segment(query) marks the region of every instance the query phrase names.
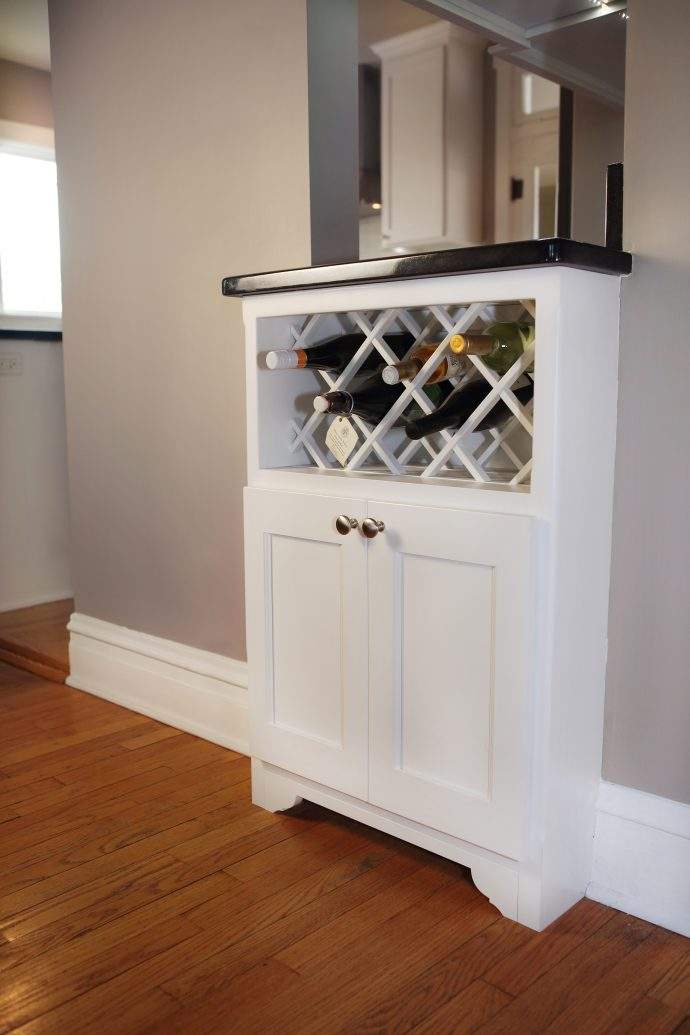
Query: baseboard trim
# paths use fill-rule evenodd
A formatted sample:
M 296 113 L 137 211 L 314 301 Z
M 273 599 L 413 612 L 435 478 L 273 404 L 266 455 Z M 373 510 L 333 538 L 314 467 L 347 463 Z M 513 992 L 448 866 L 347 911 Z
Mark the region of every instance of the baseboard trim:
M 237 751 L 248 754 L 247 666 L 244 662 L 122 627 L 75 612 L 67 625 L 70 635 L 70 673 L 67 684 Z
M 602 781 L 598 801 L 592 877 L 587 893 L 588 897 L 690 937 L 690 806 L 630 788 L 619 786 Z

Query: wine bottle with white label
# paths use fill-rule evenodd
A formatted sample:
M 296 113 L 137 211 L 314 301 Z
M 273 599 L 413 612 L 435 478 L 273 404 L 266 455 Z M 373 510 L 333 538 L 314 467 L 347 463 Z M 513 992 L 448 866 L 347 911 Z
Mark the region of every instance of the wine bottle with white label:
M 455 429 L 461 427 L 474 411 L 492 390 L 492 386 L 483 378 L 479 378 L 455 389 L 448 397 L 433 413 L 404 421 L 406 433 L 410 439 L 417 440 L 446 428 Z M 483 431 L 502 425 L 513 413 L 503 400 L 499 399 L 489 412 L 478 424 L 474 431 Z M 518 401 L 524 405 L 532 399 L 534 388 L 531 378 L 524 376 L 517 386 L 511 389 Z
M 411 380 L 416 377 L 438 346 L 438 342 L 419 346 L 406 360 L 385 366 L 381 373 L 382 378 L 385 383 L 391 385 L 397 384 L 402 380 Z M 446 353 L 426 381 L 427 386 L 461 374 L 467 369 L 468 361 L 463 355 L 452 352 Z
M 266 355 L 266 366 L 271 371 L 308 368 L 324 370 L 336 374 L 341 373 L 348 364 L 357 350 L 366 340 L 364 333 L 352 333 L 339 336 L 308 348 L 291 348 L 269 351 Z M 408 332 L 385 334 L 382 338 L 398 358 L 407 353 L 414 343 L 414 336 Z M 381 367 L 383 360 L 378 350 L 374 349 L 360 367 L 361 371 L 371 371 Z

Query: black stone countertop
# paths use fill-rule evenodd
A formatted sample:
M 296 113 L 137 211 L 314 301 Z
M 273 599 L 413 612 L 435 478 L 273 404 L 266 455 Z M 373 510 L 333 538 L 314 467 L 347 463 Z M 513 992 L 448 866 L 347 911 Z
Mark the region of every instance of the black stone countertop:
M 338 264 L 224 277 L 222 281 L 222 293 L 227 296 L 245 296 L 276 292 L 351 284 L 383 282 L 396 280 L 480 272 L 553 266 L 565 266 L 614 275 L 631 273 L 632 257 L 629 253 L 561 238 L 537 240 L 486 245 L 408 255 L 402 255 Z
M 62 330 L 32 330 L 24 328 L 4 328 L 0 327 L 0 340 L 8 339 L 13 340 L 46 341 L 62 341 Z

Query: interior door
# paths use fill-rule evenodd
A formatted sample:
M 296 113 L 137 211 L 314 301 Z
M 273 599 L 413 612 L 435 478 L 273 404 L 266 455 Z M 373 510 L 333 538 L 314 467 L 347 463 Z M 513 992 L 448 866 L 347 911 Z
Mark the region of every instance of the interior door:
M 386 526 L 370 544 L 368 558 L 370 606 L 370 801 L 381 807 L 513 858 L 523 853 L 528 793 L 528 736 L 530 701 L 527 670 L 530 621 L 531 517 L 373 503 L 368 512 Z
M 245 524 L 247 604 L 247 633 L 250 691 L 250 739 L 252 756 L 358 797 L 367 797 L 367 658 L 366 541 L 357 527 L 344 536 L 336 531 L 335 518 L 342 513 L 361 522 L 365 505 L 328 497 L 245 489 Z

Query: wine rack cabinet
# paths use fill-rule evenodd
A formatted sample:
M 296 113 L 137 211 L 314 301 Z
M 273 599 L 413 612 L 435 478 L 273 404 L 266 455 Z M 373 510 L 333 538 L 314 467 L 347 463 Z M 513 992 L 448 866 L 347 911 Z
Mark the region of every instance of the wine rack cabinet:
M 505 915 L 540 930 L 584 895 L 588 883 L 601 757 L 617 387 L 619 276 L 556 266 L 257 294 L 245 298 L 248 476 L 245 504 L 248 663 L 254 801 L 270 810 L 284 809 L 304 797 L 470 866 L 476 883 Z M 411 443 L 395 421 L 409 406 L 432 409 L 423 388 L 455 332 L 480 328 L 501 317 L 535 323 L 535 344 L 501 378 L 475 356 L 472 372 L 490 385 L 488 396 L 459 429 Z M 314 393 L 346 385 L 373 350 L 395 362 L 383 336 L 397 330 L 411 331 L 416 342 L 437 342 L 432 356 L 375 428 L 355 420 L 359 440 L 343 468 L 329 455 L 324 436 L 330 419 L 312 411 Z M 262 358 L 269 349 L 309 345 L 357 329 L 365 339 L 339 378 L 307 369 L 268 371 Z M 475 428 L 498 397 L 510 408 L 510 420 L 491 432 L 477 434 Z M 517 378 L 534 367 L 533 406 L 522 406 L 513 393 Z
M 325 432 L 333 417 L 312 410 L 310 394 L 348 388 L 372 353 L 380 355 L 382 365 L 398 359 L 386 342 L 384 335 L 406 330 L 415 337 L 408 354 L 431 341 L 438 345 L 418 375 L 405 383 L 404 390 L 377 425 L 371 426 L 355 415 L 349 418 L 356 428 L 360 440 L 344 466 L 345 472 L 375 473 L 422 478 L 450 478 L 474 481 L 481 485 L 529 486 L 532 463 L 532 404 L 521 405 L 511 388 L 534 363 L 535 345 L 530 346 L 501 378 L 478 356 L 467 357 L 469 369 L 462 375 L 448 380 L 455 387 L 478 377 L 486 381 L 491 391 L 458 430 L 444 430 L 416 441 L 408 440 L 395 424 L 414 404 L 425 414 L 435 408 L 423 389 L 449 349 L 450 336 L 470 330 L 477 334 L 501 317 L 534 324 L 535 308 L 533 299 L 508 301 L 390 308 L 381 310 L 297 313 L 293 319 L 272 321 L 262 327 L 262 343 L 278 341 L 296 348 L 308 348 L 334 335 L 360 332 L 366 338 L 341 374 L 336 377 L 325 371 L 303 371 L 301 379 L 292 371 L 274 386 L 276 374 L 259 368 L 259 378 L 271 377 L 270 388 L 281 388 L 293 412 L 286 420 L 284 431 L 293 460 L 313 465 L 321 471 L 343 469 L 325 443 Z M 503 426 L 482 433 L 475 429 L 501 399 L 511 412 Z

